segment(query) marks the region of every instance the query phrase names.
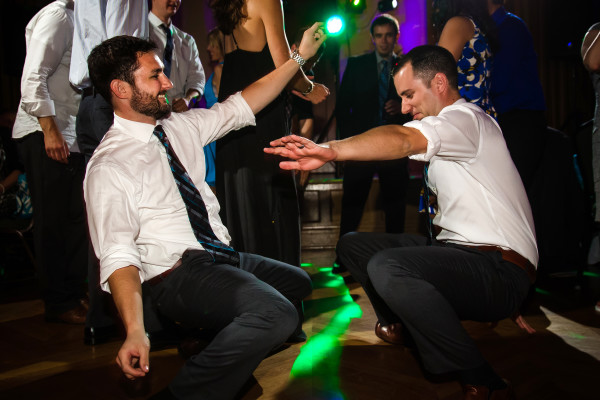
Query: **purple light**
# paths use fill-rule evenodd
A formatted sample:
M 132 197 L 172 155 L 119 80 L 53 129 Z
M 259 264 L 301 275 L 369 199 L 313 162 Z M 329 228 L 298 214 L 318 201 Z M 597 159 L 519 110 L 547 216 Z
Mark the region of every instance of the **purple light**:
M 404 7 L 404 13 L 405 19 L 400 28 L 401 33 L 399 41 L 404 53 L 406 53 L 416 46 L 422 45 L 427 43 L 427 10 L 426 1 L 420 0 L 405 0 L 401 3 Z

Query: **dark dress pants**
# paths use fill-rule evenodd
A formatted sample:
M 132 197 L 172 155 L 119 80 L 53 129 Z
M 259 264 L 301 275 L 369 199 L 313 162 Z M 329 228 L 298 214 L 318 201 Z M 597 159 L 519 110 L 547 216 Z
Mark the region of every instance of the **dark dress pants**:
M 408 180 L 407 158 L 397 160 L 370 162 L 346 162 L 344 168 L 342 206 L 340 228 L 340 237 L 349 232 L 356 231 L 360 223 L 373 180 L 374 174 L 378 174 L 383 209 L 385 214 L 386 233 L 400 233 L 404 231 L 406 192 Z
M 105 134 L 112 125 L 114 116 L 112 107 L 100 94 L 88 95 L 83 97 L 79 107 L 76 122 L 76 128 L 78 144 L 87 164 L 93 153 Z M 111 311 L 112 300 L 108 294 L 102 291 L 100 287 L 99 265 L 90 242 L 89 246 L 88 278 L 89 307 L 86 320 L 86 326 L 98 328 L 110 326 L 116 323 Z
M 214 264 L 208 253 L 201 251 L 189 251 L 184 256 L 182 265 L 161 282 L 153 286 L 143 284 L 144 296 L 150 295 L 154 309 L 161 318 L 167 318 L 187 328 L 206 328 L 219 332 L 203 351 L 189 359 L 169 386 L 170 390 L 178 399 L 232 399 L 264 358 L 272 349 L 284 343 L 296 328 L 299 316 L 293 303 L 297 303 L 311 292 L 311 279 L 304 270 L 278 261 L 247 253 L 241 253 L 240 268 L 224 264 Z
M 80 301 L 85 295 L 85 285 L 87 258 L 87 234 L 82 187 L 85 171 L 84 157 L 79 153 L 71 153 L 68 159 L 68 164 L 63 164 L 49 158 L 46 154 L 43 133 L 38 131 L 17 140 L 18 149 L 24 164 L 31 196 L 35 222 L 34 241 L 36 261 L 41 280 L 46 316 L 52 318 L 78 306 Z
M 476 346 L 461 324 L 460 320 L 497 321 L 513 315 L 527 295 L 530 284 L 527 273 L 514 264 L 504 261 L 499 252 L 485 252 L 457 245 L 436 243 L 432 246 L 426 246 L 426 239 L 420 236 L 405 234 L 351 233 L 341 239 L 337 247 L 338 256 L 354 277 L 360 282 L 372 303 L 382 324 L 401 322 L 414 341 L 426 369 L 433 373 L 444 373 L 480 367 L 485 361 Z

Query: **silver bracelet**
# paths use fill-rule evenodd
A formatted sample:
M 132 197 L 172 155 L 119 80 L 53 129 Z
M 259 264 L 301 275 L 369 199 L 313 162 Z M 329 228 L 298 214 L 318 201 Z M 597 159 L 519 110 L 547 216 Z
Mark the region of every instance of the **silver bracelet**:
M 313 91 L 314 87 L 314 83 L 313 82 L 309 80 L 310 85 L 308 89 L 307 90 L 302 92 L 302 95 L 306 95 L 305 96 L 309 94 Z
M 306 61 L 299 53 L 297 49 L 293 51 L 290 57 L 291 59 L 295 61 L 302 67 L 306 62 Z

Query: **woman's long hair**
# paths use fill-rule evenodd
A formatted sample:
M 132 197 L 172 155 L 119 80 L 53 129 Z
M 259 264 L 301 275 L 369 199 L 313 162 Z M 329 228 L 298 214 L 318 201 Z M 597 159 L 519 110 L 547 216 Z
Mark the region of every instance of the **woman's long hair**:
M 248 16 L 242 11 L 246 0 L 211 0 L 210 4 L 219 29 L 225 34 L 231 34 L 237 25 Z
M 488 41 L 488 42 L 493 53 L 498 49 L 499 45 L 497 34 L 496 26 L 493 20 L 489 14 L 488 8 L 486 0 L 434 0 L 433 5 L 432 20 L 437 41 L 447 21 L 454 16 L 463 16 L 472 18 L 476 23 Z

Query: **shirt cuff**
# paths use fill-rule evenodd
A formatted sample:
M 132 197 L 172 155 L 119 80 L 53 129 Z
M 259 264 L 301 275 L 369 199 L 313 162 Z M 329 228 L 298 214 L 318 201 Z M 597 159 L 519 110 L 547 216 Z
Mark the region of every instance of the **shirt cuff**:
M 30 102 L 22 101 L 21 104 L 22 109 L 28 114 L 35 117 L 41 117 L 54 116 L 56 115 L 55 108 L 53 100 L 38 100 L 40 101 Z

